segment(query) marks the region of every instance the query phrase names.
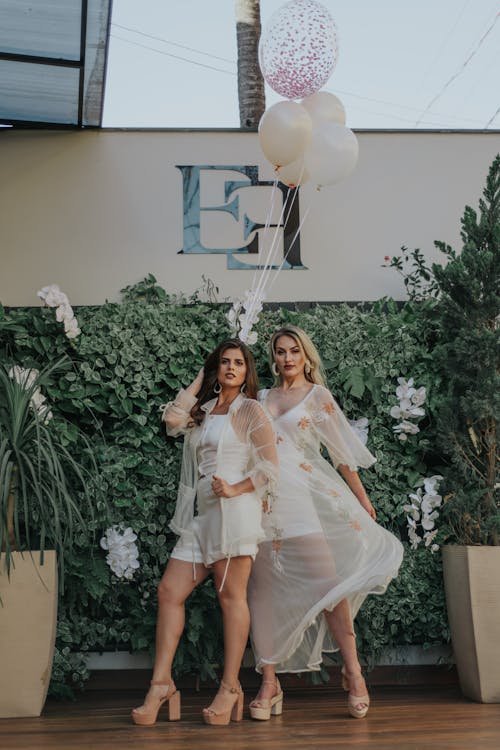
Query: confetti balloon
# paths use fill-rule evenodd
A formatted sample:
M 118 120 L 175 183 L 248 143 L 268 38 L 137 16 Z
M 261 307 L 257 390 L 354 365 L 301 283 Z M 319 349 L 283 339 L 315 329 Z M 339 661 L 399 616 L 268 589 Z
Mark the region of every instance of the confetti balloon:
M 315 0 L 292 0 L 281 7 L 272 17 L 268 25 L 264 28 L 259 47 L 259 58 L 261 70 L 266 81 L 275 92 L 289 99 L 294 99 L 306 97 L 320 89 L 330 77 L 334 69 L 338 54 L 335 24 L 328 10 L 320 3 Z

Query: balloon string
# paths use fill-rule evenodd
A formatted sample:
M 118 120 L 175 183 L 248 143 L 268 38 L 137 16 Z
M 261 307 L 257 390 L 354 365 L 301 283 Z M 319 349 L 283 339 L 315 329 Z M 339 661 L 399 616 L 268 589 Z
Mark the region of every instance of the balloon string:
M 272 267 L 277 246 L 277 241 L 281 227 L 285 228 L 294 205 L 298 192 L 298 188 L 294 191 L 289 205 L 287 206 L 290 193 L 290 187 L 284 201 L 279 221 L 276 227 L 273 239 L 259 283 L 255 292 L 254 299 L 256 304 L 262 300 L 271 279 Z M 297 237 L 304 220 L 303 219 L 298 228 L 293 239 L 290 247 L 287 251 L 278 269 L 275 269 L 275 278 L 280 270 L 282 269 L 288 255 Z M 283 216 L 288 206 L 288 211 L 282 224 Z M 303 177 L 301 172 L 299 180 Z
M 273 213 L 274 213 L 275 201 L 277 193 L 278 178 L 276 177 L 273 182 L 272 191 L 269 210 L 268 211 L 265 222 L 263 236 L 263 243 L 265 247 L 265 245 L 271 222 Z M 254 289 L 257 281 L 258 272 L 259 268 L 256 268 L 253 275 L 251 287 L 249 288 Z
M 286 261 L 289 254 L 292 249 L 306 219 L 310 211 L 312 203 L 310 203 L 306 209 L 293 238 L 289 248 L 283 258 L 283 260 L 279 267 L 275 272 L 270 284 L 268 291 L 270 291 L 274 285 L 279 273 L 282 269 Z
M 260 302 L 263 296 L 262 289 L 265 284 L 269 269 L 272 264 L 273 256 L 276 245 L 276 241 L 279 234 L 280 227 L 282 226 L 283 219 L 290 190 L 288 190 L 280 215 L 274 234 L 264 265 L 260 279 L 255 290 L 254 297 L 255 303 Z

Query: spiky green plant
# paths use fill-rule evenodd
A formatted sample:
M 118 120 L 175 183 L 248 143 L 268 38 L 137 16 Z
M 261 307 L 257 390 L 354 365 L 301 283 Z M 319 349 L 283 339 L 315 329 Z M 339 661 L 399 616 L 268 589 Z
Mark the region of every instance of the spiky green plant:
M 64 579 L 64 550 L 70 547 L 76 525 L 82 530 L 84 525 L 79 503 L 87 503 L 91 514 L 93 504 L 88 487 L 93 485 L 88 467 L 93 467 L 92 452 L 87 440 L 82 436 L 85 456 L 76 459 L 66 447 L 62 432 L 52 421 L 48 408 L 35 400 L 38 389 L 44 386 L 52 373 L 61 366 L 61 361 L 35 374 L 34 370 L 29 382 L 27 375 L 18 382 L 6 366 L 0 366 L 0 550 L 5 553 L 5 565 L 8 575 L 12 567 L 12 551 L 39 549 L 42 557 L 46 547 L 57 550 L 61 584 Z
M 447 265 L 432 267 L 440 294 L 434 312 L 438 325 L 438 341 L 435 351 L 436 364 L 446 385 L 438 415 L 441 443 L 451 462 L 449 477 L 451 496 L 446 508 L 456 541 L 463 544 L 500 544 L 499 464 L 500 374 L 500 155 L 496 156 L 489 170 L 478 213 L 467 205 L 462 220 L 463 251 L 455 257 L 444 243 L 435 243 L 451 258 Z
M 403 246 L 401 255 L 393 257 L 388 265 L 401 273 L 410 299 L 426 303 L 422 310 L 432 323 L 436 336 L 433 358 L 433 366 L 442 384 L 436 416 L 439 452 L 448 465 L 445 478 L 447 491 L 444 515 L 449 524 L 449 542 L 468 545 L 500 545 L 499 425 L 500 421 L 500 155 L 497 155 L 490 167 L 478 212 L 466 205 L 461 222 L 462 251 L 458 254 L 447 243 L 436 241 L 435 245 L 445 255 L 446 265 L 433 264 L 430 268 L 419 248 L 410 252 Z

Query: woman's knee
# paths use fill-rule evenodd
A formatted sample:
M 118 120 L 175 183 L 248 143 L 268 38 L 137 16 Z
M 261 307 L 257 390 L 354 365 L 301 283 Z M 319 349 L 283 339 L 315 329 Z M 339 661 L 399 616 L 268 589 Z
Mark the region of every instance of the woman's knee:
M 228 609 L 247 607 L 246 589 L 243 589 L 230 587 L 225 585 L 222 589 L 222 591 L 218 591 L 218 598 L 220 606 L 223 610 Z
M 184 597 L 173 581 L 163 579 L 159 582 L 157 591 L 158 601 L 161 604 L 181 605 L 184 601 Z

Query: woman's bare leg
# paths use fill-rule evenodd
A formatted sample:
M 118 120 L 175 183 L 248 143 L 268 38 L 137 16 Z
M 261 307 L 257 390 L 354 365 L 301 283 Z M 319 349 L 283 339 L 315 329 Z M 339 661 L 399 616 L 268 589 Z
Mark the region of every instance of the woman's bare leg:
M 265 700 L 269 700 L 279 693 L 274 665 L 262 665 L 262 679 L 260 688 L 255 698 L 250 705 L 255 705 L 260 704 L 261 701 Z
M 344 670 L 349 683 L 350 692 L 355 696 L 363 696 L 367 694 L 367 688 L 362 674 L 357 652 L 355 637 L 350 609 L 348 602 L 345 598 L 330 612 L 325 611 L 325 617 L 330 630 L 338 645 L 344 662 Z
M 231 558 L 222 590 L 219 591 L 226 569 L 227 563 L 225 559 L 217 561 L 213 565 L 214 579 L 222 612 L 224 637 L 224 667 L 222 679 L 225 685 L 232 687 L 237 687 L 239 683 L 239 673 L 244 652 L 248 638 L 250 623 L 250 616 L 247 601 L 247 586 L 252 564 L 252 558 L 248 555 Z M 217 714 L 226 712 L 234 704 L 234 694 L 220 688 L 209 709 Z
M 156 631 L 156 650 L 152 681 L 168 684 L 172 682 L 171 675 L 172 664 L 178 644 L 184 628 L 185 618 L 185 610 L 184 603 L 195 587 L 207 577 L 208 571 L 202 564 L 196 564 L 194 577 L 192 563 L 171 558 L 158 587 L 158 613 Z M 157 703 L 160 698 L 175 691 L 174 683 L 168 691 L 163 685 L 151 685 L 143 705 L 135 710 L 140 712 L 143 707 L 147 711 L 149 702 Z

